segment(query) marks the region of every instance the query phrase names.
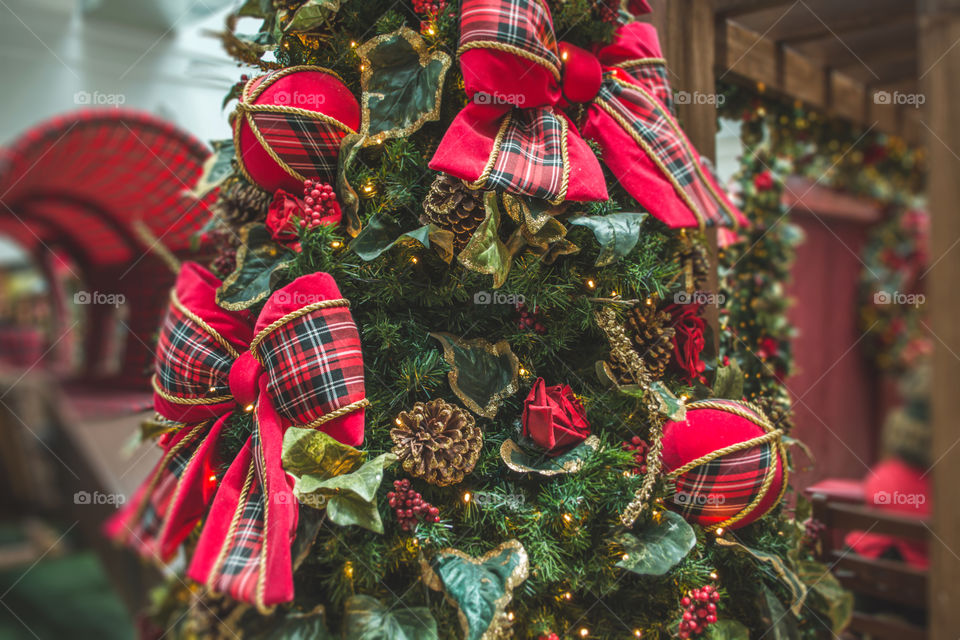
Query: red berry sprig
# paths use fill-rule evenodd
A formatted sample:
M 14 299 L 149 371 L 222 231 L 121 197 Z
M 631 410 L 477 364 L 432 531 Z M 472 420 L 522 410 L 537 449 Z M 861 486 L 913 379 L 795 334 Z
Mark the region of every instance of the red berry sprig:
M 710 625 L 717 621 L 716 610 L 720 596 L 713 585 L 708 585 L 692 590 L 680 601 L 685 610 L 679 625 L 678 633 L 680 640 L 686 640 L 692 636 L 699 636 Z
M 649 444 L 643 440 L 638 436 L 633 436 L 630 441 L 625 441 L 621 444 L 625 450 L 634 451 L 634 459 L 637 465 L 632 472 L 635 474 L 647 474 L 647 468 L 646 460 L 649 449 Z
M 543 323 L 543 319 L 539 312 L 538 308 L 534 307 L 532 311 L 523 303 L 517 303 L 515 308 L 518 314 L 517 325 L 520 330 L 528 329 L 533 331 L 538 334 L 542 335 L 546 333 L 547 329 Z
M 412 4 L 415 12 L 429 18 L 436 18 L 446 5 L 446 0 L 413 0 Z
M 804 523 L 804 532 L 802 542 L 807 546 L 812 548 L 816 547 L 817 543 L 827 528 L 826 524 L 819 520 L 812 518 L 808 518 Z
M 387 495 L 390 507 L 395 509 L 396 516 L 402 530 L 409 531 L 421 520 L 428 522 L 439 522 L 439 509 L 424 501 L 420 493 L 413 490 L 408 479 L 394 481 L 394 491 L 390 491 Z
M 341 214 L 340 206 L 337 200 L 336 193 L 331 185 L 307 178 L 304 182 L 304 216 L 300 222 L 301 227 L 313 228 L 323 223 L 324 219 L 334 217 L 338 219 Z
M 538 637 L 538 640 L 560 640 L 560 637 L 554 632 L 547 634 L 543 634 Z

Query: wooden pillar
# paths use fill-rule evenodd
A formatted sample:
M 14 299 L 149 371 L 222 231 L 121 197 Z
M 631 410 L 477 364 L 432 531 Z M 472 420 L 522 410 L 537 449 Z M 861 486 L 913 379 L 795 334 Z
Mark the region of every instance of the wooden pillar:
M 651 0 L 652 13 L 651 20 L 658 31 L 668 71 L 668 78 L 675 92 L 686 92 L 692 96 L 714 96 L 716 92 L 715 64 L 716 46 L 715 17 L 711 0 Z M 712 162 L 716 159 L 717 114 L 716 100 L 698 99 L 677 105 L 678 119 L 694 147 Z M 717 230 L 712 228 L 707 231 L 712 267 L 708 281 L 709 291 L 718 291 L 717 264 Z M 705 307 L 706 320 L 713 329 L 714 340 L 713 351 L 718 352 L 719 330 L 719 307 L 715 304 Z
M 931 270 L 927 277 L 930 300 L 932 340 L 935 348 L 931 396 L 933 412 L 933 449 L 931 458 L 937 461 L 933 469 L 933 533 L 931 537 L 930 636 L 933 640 L 955 639 L 960 631 L 960 507 L 957 500 L 957 488 L 960 484 L 960 395 L 957 391 L 960 384 L 960 322 L 960 248 L 954 245 L 960 237 L 960 157 L 960 46 L 960 0 L 920 0 L 920 34 L 919 32 L 921 89 L 926 98 L 922 127 L 925 134 L 930 167 L 928 193 L 932 225 Z

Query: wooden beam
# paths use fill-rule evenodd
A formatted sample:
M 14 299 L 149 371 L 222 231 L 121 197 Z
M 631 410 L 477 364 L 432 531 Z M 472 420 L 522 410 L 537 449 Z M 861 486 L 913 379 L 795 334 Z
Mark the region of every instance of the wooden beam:
M 789 5 L 796 0 L 714 0 L 714 10 L 718 17 L 723 18 L 728 18 L 772 8 Z
M 781 80 L 780 86 L 784 92 L 812 106 L 819 108 L 826 108 L 829 80 L 822 65 L 790 48 L 782 48 L 780 57 L 781 67 L 779 71 Z
M 763 34 L 775 42 L 796 44 L 810 40 L 834 35 L 841 36 L 863 29 L 876 28 L 882 25 L 915 20 L 914 4 L 900 0 L 805 0 L 789 5 L 786 9 L 779 7 L 740 16 L 736 20 L 746 27 Z
M 867 119 L 867 94 L 865 86 L 848 75 L 838 71 L 830 71 L 828 82 L 829 86 L 828 111 L 830 115 L 846 119 L 856 124 L 864 124 Z
M 931 217 L 931 267 L 926 279 L 930 298 L 931 341 L 934 347 L 931 395 L 933 420 L 932 457 L 936 462 L 932 470 L 933 538 L 930 543 L 931 566 L 929 626 L 931 640 L 954 640 L 960 626 L 960 505 L 957 500 L 957 487 L 960 483 L 960 447 L 956 447 L 960 401 L 956 383 L 960 378 L 960 328 L 960 297 L 957 293 L 957 284 L 960 280 L 960 253 L 955 245 L 960 236 L 960 219 L 956 204 L 960 199 L 960 123 L 956 115 L 956 106 L 960 101 L 960 47 L 955 46 L 960 39 L 960 0 L 920 0 L 920 45 L 923 93 L 926 99 L 921 125 L 926 135 L 929 167 L 928 198 Z
M 731 74 L 747 79 L 755 83 L 760 82 L 770 89 L 780 89 L 777 57 L 777 48 L 774 42 L 763 37 L 760 33 L 752 31 L 733 21 L 727 21 L 718 35 L 717 66 L 718 77 L 722 79 Z

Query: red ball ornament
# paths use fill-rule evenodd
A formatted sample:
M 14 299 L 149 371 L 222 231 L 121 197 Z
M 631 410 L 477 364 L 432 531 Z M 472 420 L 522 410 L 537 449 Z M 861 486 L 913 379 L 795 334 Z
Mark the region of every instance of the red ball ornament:
M 689 403 L 684 421 L 669 421 L 664 425 L 662 441 L 662 458 L 664 470 L 673 484 L 673 492 L 668 501 L 668 506 L 690 520 L 711 530 L 740 528 L 755 521 L 770 511 L 782 498 L 787 482 L 786 458 L 781 431 L 773 426 L 760 410 L 746 403 L 729 400 L 715 399 Z
M 248 180 L 271 192 L 281 189 L 293 193 L 301 189 L 305 179 L 312 178 L 324 182 L 335 182 L 340 143 L 347 134 L 356 132 L 360 125 L 360 108 L 356 99 L 335 73 L 321 67 L 309 66 L 294 66 L 253 78 L 245 84 L 232 119 L 234 142 L 239 169 Z

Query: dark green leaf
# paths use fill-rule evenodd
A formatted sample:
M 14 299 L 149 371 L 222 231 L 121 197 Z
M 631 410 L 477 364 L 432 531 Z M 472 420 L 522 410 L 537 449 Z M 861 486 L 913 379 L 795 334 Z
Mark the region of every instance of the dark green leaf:
M 506 340 L 493 344 L 482 338 L 466 340 L 447 333 L 430 333 L 431 337 L 437 339 L 443 347 L 445 359 L 451 368 L 448 377 L 451 388 L 470 410 L 479 415 L 490 418 L 495 417 L 503 398 L 516 392 L 519 362 Z
M 599 439 L 595 436 L 590 436 L 583 442 L 559 456 L 551 457 L 544 454 L 532 455 L 521 449 L 519 445 L 509 438 L 502 443 L 500 450 L 500 455 L 507 467 L 514 471 L 525 473 L 533 473 L 545 476 L 550 476 L 574 473 L 582 469 L 583 461 L 593 454 L 599 447 Z
M 357 53 L 365 67 L 361 77 L 362 93 L 362 111 L 361 134 L 368 138 L 367 144 L 379 143 L 388 138 L 408 136 L 417 130 L 426 122 L 438 119 L 444 78 L 452 58 L 440 51 L 430 52 L 425 42 L 417 33 L 405 26 L 396 31 L 374 38 L 359 46 Z
M 626 557 L 618 562 L 616 566 L 640 575 L 663 575 L 687 555 L 696 543 L 696 536 L 692 528 L 681 516 L 670 511 L 665 511 L 644 525 L 642 529 L 621 533 L 615 541 L 622 546 Z
M 436 227 L 432 225 L 426 225 L 407 232 L 402 231 L 399 224 L 388 215 L 378 213 L 371 218 L 367 224 L 350 244 L 350 248 L 365 261 L 371 261 L 377 258 L 404 238 L 412 238 L 428 249 L 431 245 L 431 238 L 435 237 Z
M 271 238 L 264 225 L 257 223 L 251 223 L 240 230 L 241 246 L 237 254 L 237 269 L 223 281 L 216 294 L 217 304 L 225 309 L 237 311 L 248 308 L 268 298 L 275 283 L 275 277 L 294 259 L 294 253 L 276 244 Z
M 724 399 L 741 400 L 743 396 L 743 386 L 744 378 L 738 362 L 732 359 L 728 365 L 717 368 L 712 397 Z
M 792 597 L 791 608 L 794 615 L 800 616 L 808 591 L 807 587 L 788 565 L 784 558 L 775 554 L 758 550 L 725 538 L 717 538 L 716 543 L 721 546 L 732 547 L 750 556 L 766 574 L 775 578 L 790 591 Z
M 583 226 L 592 230 L 601 249 L 595 266 L 606 266 L 629 254 L 638 243 L 641 226 L 648 214 L 644 213 L 621 212 L 602 216 L 583 216 L 570 219 L 569 224 Z
M 194 196 L 199 199 L 204 197 L 223 182 L 233 171 L 232 162 L 235 155 L 234 145 L 232 139 L 210 141 L 214 152 L 204 163 L 201 175 L 193 189 Z
M 456 604 L 465 640 L 479 640 L 485 637 L 495 637 L 498 625 L 502 624 L 504 608 L 511 601 L 513 589 L 527 578 L 528 560 L 526 552 L 518 540 L 511 540 L 478 558 L 473 558 L 455 549 L 445 549 L 438 552 L 429 563 L 423 563 L 424 581 L 430 588 L 443 592 L 447 599 Z
M 361 134 L 351 133 L 344 137 L 340 145 L 336 183 L 336 191 L 339 198 L 347 232 L 352 237 L 356 237 L 362 228 L 359 217 L 359 198 L 355 190 L 347 179 L 347 172 L 361 149 L 364 138 Z
M 305 612 L 292 611 L 285 614 L 280 624 L 270 632 L 262 636 L 263 640 L 334 640 L 335 636 L 328 631 L 324 607 L 320 604 L 313 611 Z
M 719 620 L 708 628 L 708 633 L 706 637 L 712 640 L 750 640 L 749 629 L 740 622 L 733 620 Z
M 839 635 L 849 625 L 853 613 L 854 597 L 852 593 L 844 589 L 826 565 L 812 561 L 800 561 L 798 568 L 798 574 L 801 580 L 814 592 L 815 596 L 808 601 L 810 607 L 826 614 L 830 621 L 833 633 Z
M 761 618 L 763 626 L 766 631 L 764 637 L 773 640 L 799 640 L 800 636 L 796 617 L 784 608 L 778 599 L 769 588 L 763 585 L 762 589 Z
M 355 595 L 346 600 L 343 627 L 345 640 L 436 640 L 438 636 L 436 623 L 427 607 L 409 607 L 402 604 L 392 607 L 388 607 L 375 598 L 367 595 Z

